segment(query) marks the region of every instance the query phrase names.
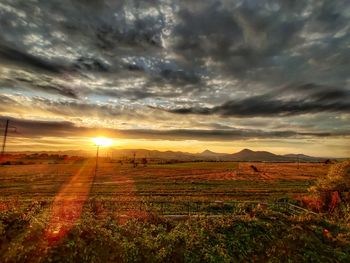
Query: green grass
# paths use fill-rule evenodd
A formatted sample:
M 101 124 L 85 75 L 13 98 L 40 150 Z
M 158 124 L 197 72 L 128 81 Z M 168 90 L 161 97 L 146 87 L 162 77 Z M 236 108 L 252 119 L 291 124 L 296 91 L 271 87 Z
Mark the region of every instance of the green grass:
M 262 211 L 253 217 L 246 215 L 239 217 L 229 215 L 216 218 L 206 218 L 187 220 L 178 222 L 153 215 L 137 215 L 121 223 L 120 218 L 110 215 L 101 217 L 97 209 L 87 209 L 66 235 L 59 237 L 51 237 L 45 238 L 45 230 L 49 224 L 45 213 L 40 212 L 44 209 L 38 204 L 33 204 L 30 209 L 22 209 L 14 208 L 0 213 L 0 262 L 7 262 L 350 262 L 350 231 L 346 225 L 312 216 L 294 217 L 285 216 L 268 210 Z M 327 238 L 322 234 L 325 228 L 331 233 Z
M 233 180 L 205 181 L 200 181 L 200 180 L 191 182 L 187 181 L 174 181 L 158 178 L 135 178 L 138 195 L 143 196 L 153 197 L 153 199 L 170 197 L 175 196 L 182 199 L 191 198 L 205 198 L 208 200 L 227 199 L 246 200 L 269 200 L 281 198 L 286 196 L 290 196 L 307 192 L 307 188 L 314 182 L 310 181 L 293 180 L 287 181 L 280 180 L 274 181 L 255 181 Z
M 181 163 L 163 164 L 153 164 L 148 167 L 156 168 L 177 169 L 183 169 L 181 168 L 190 169 L 200 169 L 209 170 L 213 169 L 214 170 L 223 169 L 227 169 L 236 170 L 238 166 L 238 162 L 185 162 Z
M 245 179 L 226 180 L 219 172 L 234 174 L 237 163 L 195 163 L 162 164 L 133 168 L 129 165 L 101 164 L 97 175 L 90 187 L 89 199 L 84 204 L 81 215 L 72 222 L 70 230 L 61 236 L 47 235 L 52 214 L 52 200 L 76 174 L 81 165 L 63 164 L 14 166 L 0 167 L 0 262 L 253 262 L 350 262 L 350 225 L 349 218 L 341 217 L 331 217 L 327 219 L 312 215 L 290 216 L 269 206 L 260 206 L 249 203 L 238 204 L 231 200 L 257 200 L 262 202 L 305 193 L 310 185 L 314 184 L 314 176 L 307 179 L 297 180 L 293 177 L 287 178 L 282 177 L 272 180 L 259 179 L 254 173 L 245 174 Z M 177 221 L 168 219 L 159 215 L 159 210 L 165 214 L 187 214 L 189 207 L 192 212 L 198 210 L 203 217 Z M 324 228 L 332 233 L 327 237 L 323 235 Z M 209 177 L 217 172 L 219 176 Z M 83 173 L 82 182 L 87 179 Z M 158 201 L 170 201 L 162 204 Z M 66 224 L 63 220 L 60 224 Z
M 239 179 L 231 180 L 221 179 L 219 175 L 211 179 L 212 174 L 225 173 L 233 174 L 238 164 L 233 162 L 193 162 L 187 163 L 152 165 L 145 167 L 133 168 L 129 165 L 109 164 L 101 164 L 97 175 L 91 187 L 90 194 L 91 199 L 95 197 L 108 199 L 122 196 L 126 197 L 143 199 L 168 200 L 174 198 L 184 200 L 203 199 L 210 200 L 227 199 L 242 200 L 270 200 L 307 192 L 308 187 L 313 184 L 314 180 L 308 179 L 298 180 L 292 179 L 286 180 L 282 177 L 277 180 L 254 180 L 254 174 L 246 176 L 247 180 Z M 49 164 L 45 165 L 16 165 L 0 167 L 1 192 L 0 200 L 15 197 L 28 200 L 40 198 L 44 200 L 53 198 L 80 168 L 81 164 Z

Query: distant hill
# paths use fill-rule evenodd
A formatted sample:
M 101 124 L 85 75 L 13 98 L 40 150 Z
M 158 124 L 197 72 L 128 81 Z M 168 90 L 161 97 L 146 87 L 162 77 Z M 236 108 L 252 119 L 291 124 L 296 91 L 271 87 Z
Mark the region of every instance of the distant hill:
M 138 149 L 122 149 L 120 150 L 113 150 L 109 152 L 111 152 L 111 156 L 109 157 L 116 158 L 132 158 L 135 152 L 136 159 L 137 158 L 145 158 L 164 159 L 174 159 L 184 161 L 188 161 L 193 160 L 193 154 L 184 152 L 176 151 L 160 151 L 156 150 Z
M 279 155 L 266 151 L 253 151 L 249 149 L 244 149 L 236 153 L 229 154 L 227 153 L 218 153 L 208 150 L 206 150 L 200 153 L 192 153 L 177 151 L 164 151 L 141 149 L 109 149 L 105 150 L 101 150 L 100 155 L 104 157 L 123 159 L 132 159 L 135 152 L 135 158 L 142 158 L 163 159 L 167 160 L 190 161 L 251 161 L 274 162 L 294 162 L 298 161 L 305 162 L 314 162 L 327 160 L 325 158 L 321 158 L 309 156 L 302 154 L 291 154 Z M 39 153 L 54 154 L 74 156 L 94 156 L 95 152 L 82 151 L 78 150 L 71 150 L 69 151 L 46 151 L 34 152 L 30 151 L 24 152 L 18 152 L 16 153 L 32 154 Z
M 206 150 L 198 154 L 197 155 L 205 157 L 217 157 L 219 158 L 228 154 L 223 153 L 219 153 L 213 152 L 209 150 Z
M 253 151 L 249 149 L 245 149 L 237 153 L 231 154 L 230 157 L 235 160 L 244 161 L 256 161 L 277 162 L 300 161 L 319 161 L 323 160 L 323 158 L 319 158 L 308 156 L 301 154 L 296 154 L 278 155 L 265 151 Z
M 284 159 L 284 157 L 265 151 L 253 151 L 249 149 L 245 149 L 241 151 L 240 152 L 229 155 L 234 159 L 238 160 L 251 161 L 283 161 Z
M 322 159 L 320 160 L 325 160 L 328 158 L 319 158 L 306 155 L 302 154 L 285 154 L 287 155 L 283 155 L 283 156 L 291 159 L 295 161 L 299 161 L 297 160 L 304 161 L 316 161 Z
M 95 152 L 95 151 L 92 152 L 80 150 L 66 150 L 64 151 L 19 151 L 7 152 L 10 154 L 24 154 L 28 155 L 39 154 L 60 155 L 79 156 L 84 157 L 91 156 L 96 153 Z

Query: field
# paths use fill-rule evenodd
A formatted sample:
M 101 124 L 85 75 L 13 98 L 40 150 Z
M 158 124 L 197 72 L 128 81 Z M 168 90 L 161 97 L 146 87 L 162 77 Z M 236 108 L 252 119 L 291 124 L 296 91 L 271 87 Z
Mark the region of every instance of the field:
M 136 200 L 172 200 L 176 199 L 187 200 L 268 200 L 305 193 L 317 178 L 327 173 L 329 165 L 314 163 L 303 163 L 299 165 L 295 163 L 245 163 L 223 162 L 207 162 L 164 164 L 151 164 L 145 167 L 138 167 L 134 168 L 129 164 L 111 163 L 100 161 L 95 177 L 94 172 L 95 165 L 94 160 L 88 160 L 79 163 L 61 164 L 6 165 L 0 166 L 0 198 L 4 201 L 15 197 L 21 200 L 51 200 L 58 194 L 72 195 L 76 198 L 95 198 L 113 200 L 123 199 Z M 253 164 L 259 171 L 254 171 L 251 167 Z
M 50 163 L 21 165 L 5 165 L 0 167 L 1 194 L 0 199 L 4 204 L 14 200 L 23 206 L 33 201 L 44 202 L 48 207 L 53 203 L 63 203 L 62 207 L 75 207 L 70 210 L 79 209 L 97 203 L 110 213 L 128 214 L 132 211 L 150 211 L 165 214 L 176 214 L 226 212 L 232 212 L 239 202 L 240 206 L 270 202 L 275 202 L 281 199 L 292 198 L 306 193 L 308 189 L 318 177 L 323 176 L 327 173 L 329 165 L 317 163 L 247 163 L 225 162 L 203 162 L 164 164 L 153 164 L 135 167 L 128 163 L 108 162 L 102 159 L 95 174 L 95 163 L 93 159 L 88 159 L 83 161 L 57 164 Z M 67 203 L 78 203 L 73 205 Z
M 307 261 L 324 262 L 347 262 L 350 258 L 350 238 L 347 226 L 342 222 L 327 220 L 312 214 L 291 214 L 270 206 L 276 202 L 305 194 L 318 177 L 323 176 L 328 172 L 329 165 L 317 163 L 258 163 L 206 162 L 142 165 L 135 168 L 131 165 L 100 160 L 96 176 L 94 159 L 66 163 L 49 163 L 21 165 L 0 165 L 0 262 L 205 262 L 262 262 L 269 261 L 282 262 L 286 261 L 297 262 Z M 323 229 L 329 229 L 331 237 L 324 237 Z

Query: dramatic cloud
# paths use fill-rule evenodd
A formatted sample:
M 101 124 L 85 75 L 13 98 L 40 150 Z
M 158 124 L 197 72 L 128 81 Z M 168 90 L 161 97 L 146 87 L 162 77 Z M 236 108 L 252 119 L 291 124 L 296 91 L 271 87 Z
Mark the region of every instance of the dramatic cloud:
M 33 55 L 25 53 L 19 50 L 17 50 L 13 48 L 4 46 L 0 46 L 0 56 L 9 63 L 16 63 L 26 65 L 33 68 L 51 72 L 55 73 L 59 73 L 61 69 L 60 67 Z
M 10 120 L 12 126 L 17 128 L 20 137 L 34 138 L 37 137 L 70 137 L 93 136 L 97 134 L 103 134 L 106 136 L 131 139 L 146 139 L 157 140 L 161 139 L 170 140 L 188 140 L 192 139 L 203 140 L 229 140 L 252 139 L 280 138 L 301 137 L 335 137 L 350 136 L 350 132 L 345 131 L 336 133 L 321 132 L 315 133 L 299 133 L 292 131 L 268 131 L 245 129 L 217 129 L 213 130 L 193 129 L 174 129 L 164 130 L 138 129 L 116 129 L 80 127 L 71 122 L 47 121 L 43 121 L 19 119 L 0 117 L 0 121 L 4 122 L 6 119 Z
M 344 80 L 336 77 L 346 78 L 344 70 L 344 64 L 349 65 L 349 56 L 346 46 L 349 42 L 348 27 L 348 6 L 345 1 L 295 1 L 203 1 L 199 3 L 195 1 L 186 1 L 179 13 L 179 22 L 175 28 L 175 47 L 178 53 L 190 62 L 203 67 L 210 66 L 214 73 L 227 75 L 234 78 L 255 80 L 274 85 L 290 81 L 325 82 L 331 81 L 344 84 Z
M 83 128 L 97 124 L 104 128 L 127 128 L 130 136 L 147 134 L 147 138 L 175 138 L 203 140 L 222 140 L 250 138 L 307 136 L 316 138 L 321 134 L 342 134 L 349 130 L 350 110 L 350 81 L 349 77 L 350 59 L 350 6 L 347 0 L 302 0 L 298 1 L 256 0 L 205 0 L 201 1 L 141 0 L 120 1 L 106 0 L 97 1 L 35 0 L 31 1 L 3 0 L 0 4 L 0 114 L 17 118 L 67 121 L 71 124 Z M 258 134 L 252 133 L 255 127 Z
M 224 116 L 244 117 L 265 116 L 276 116 L 280 115 L 285 116 L 305 114 L 310 113 L 329 112 L 350 113 L 350 92 L 342 89 L 330 87 L 319 87 L 313 84 L 307 84 L 292 88 L 295 93 L 303 93 L 303 97 L 300 98 L 284 99 L 277 98 L 284 93 L 282 93 L 291 90 L 280 90 L 280 92 L 276 94 L 270 93 L 262 95 L 228 101 L 222 105 L 210 108 L 207 107 L 203 108 L 194 107 L 190 108 L 167 109 L 168 112 L 180 114 L 198 114 L 205 115 L 218 114 Z

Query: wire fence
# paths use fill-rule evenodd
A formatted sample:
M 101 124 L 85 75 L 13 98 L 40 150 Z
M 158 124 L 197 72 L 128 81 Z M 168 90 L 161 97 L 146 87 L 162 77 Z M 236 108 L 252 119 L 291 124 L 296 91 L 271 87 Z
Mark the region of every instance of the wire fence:
M 78 200 L 72 200 L 68 201 L 60 201 L 56 202 L 48 201 L 36 201 L 35 204 L 42 207 L 51 207 L 52 205 L 61 206 L 67 206 L 78 203 L 86 209 L 92 212 L 104 211 L 122 214 L 126 214 L 129 212 L 144 212 L 167 216 L 170 215 L 184 215 L 188 216 L 203 215 L 236 215 L 253 214 L 259 211 L 264 211 L 268 210 L 292 215 L 309 214 L 318 214 L 314 212 L 286 201 L 280 202 L 243 201 L 176 201 L 137 201 L 101 200 L 90 200 L 86 201 Z M 25 206 L 30 206 L 33 201 L 28 200 L 24 201 L 19 201 L 17 205 L 12 203 L 12 205 Z

